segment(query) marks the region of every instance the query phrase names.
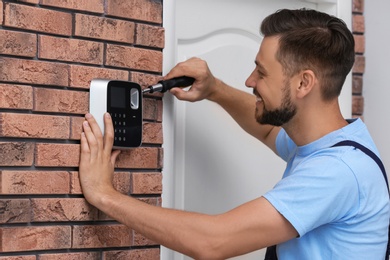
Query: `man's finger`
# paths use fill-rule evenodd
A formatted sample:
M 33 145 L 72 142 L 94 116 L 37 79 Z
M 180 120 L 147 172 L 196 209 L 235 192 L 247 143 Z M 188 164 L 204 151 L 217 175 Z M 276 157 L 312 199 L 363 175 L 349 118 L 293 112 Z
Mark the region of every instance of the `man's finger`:
M 105 129 L 104 140 L 104 147 L 103 147 L 105 155 L 111 155 L 114 139 L 114 129 L 112 121 L 112 119 L 109 113 L 105 113 L 104 116 L 104 125 Z
M 85 117 L 88 122 L 93 134 L 95 137 L 98 147 L 99 151 L 103 149 L 103 135 L 101 130 L 99 126 L 96 121 L 92 115 L 92 114 L 86 114 Z M 88 136 L 87 137 L 88 139 Z
M 91 154 L 91 157 L 96 158 L 98 151 L 98 143 L 94 134 L 95 133 L 93 133 L 88 121 L 84 121 L 83 124 L 83 128 L 85 140 L 82 140 L 83 142 L 84 147 L 82 147 L 84 150 L 85 146 L 88 146 L 89 153 Z
M 81 133 L 81 139 L 80 137 L 81 143 L 81 147 L 80 145 L 81 153 L 82 155 L 90 152 L 89 145 L 84 132 Z
M 121 152 L 120 150 L 116 150 L 112 152 L 111 157 L 111 161 L 112 165 L 116 166 L 115 165 L 115 163 L 118 156 Z

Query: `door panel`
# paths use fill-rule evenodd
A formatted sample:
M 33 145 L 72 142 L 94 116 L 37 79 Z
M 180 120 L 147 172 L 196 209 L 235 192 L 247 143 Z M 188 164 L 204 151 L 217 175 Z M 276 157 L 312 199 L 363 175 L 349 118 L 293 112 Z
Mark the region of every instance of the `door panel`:
M 168 130 L 173 140 L 166 149 L 165 156 L 173 156 L 172 165 L 163 164 L 173 173 L 172 182 L 174 193 L 171 205 L 165 205 L 181 209 L 211 214 L 222 213 L 250 200 L 257 198 L 273 187 L 284 171 L 285 163 L 257 140 L 244 132 L 224 110 L 214 103 L 207 101 L 192 103 L 179 101 L 168 97 L 164 102 L 170 102 L 168 111 L 164 109 L 164 144 Z M 259 26 L 264 17 L 282 8 L 297 8 L 306 7 L 314 9 L 320 8 L 335 11 L 335 4 L 327 2 L 323 5 L 309 1 L 281 0 L 272 1 L 266 0 L 177 0 L 175 4 L 175 45 L 177 49 L 173 64 L 195 56 L 207 61 L 212 72 L 228 84 L 245 91 L 251 92 L 244 84 L 247 77 L 254 68 L 254 60 L 260 44 Z M 264 259 L 264 249 L 238 258 L 236 259 Z M 180 254 L 169 252 L 169 259 L 188 259 Z

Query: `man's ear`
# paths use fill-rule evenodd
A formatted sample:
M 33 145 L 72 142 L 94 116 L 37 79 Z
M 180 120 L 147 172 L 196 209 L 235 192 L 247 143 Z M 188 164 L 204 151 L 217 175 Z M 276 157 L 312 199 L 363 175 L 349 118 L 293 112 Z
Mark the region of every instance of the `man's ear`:
M 317 78 L 315 74 L 312 70 L 305 70 L 300 73 L 299 74 L 299 85 L 297 89 L 296 88 L 297 94 L 297 98 L 302 98 L 306 96 L 313 91 L 314 86 L 317 84 Z

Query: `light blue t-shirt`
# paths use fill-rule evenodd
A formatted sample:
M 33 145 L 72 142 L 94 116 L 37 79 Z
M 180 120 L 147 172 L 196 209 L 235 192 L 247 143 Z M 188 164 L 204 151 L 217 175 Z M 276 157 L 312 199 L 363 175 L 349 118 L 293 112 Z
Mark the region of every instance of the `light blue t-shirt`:
M 299 237 L 278 245 L 277 252 L 279 260 L 352 259 L 384 259 L 387 242 L 389 219 L 389 196 L 382 172 L 373 159 L 354 147 L 330 147 L 340 141 L 345 140 L 353 140 L 367 147 L 377 154 L 377 150 L 364 123 L 359 118 L 343 128 L 333 132 L 309 144 L 298 147 L 288 136 L 285 131 L 281 130 L 276 139 L 276 146 L 279 156 L 288 163 L 282 179 L 271 191 L 267 192 L 264 196 L 294 227 L 299 232 Z

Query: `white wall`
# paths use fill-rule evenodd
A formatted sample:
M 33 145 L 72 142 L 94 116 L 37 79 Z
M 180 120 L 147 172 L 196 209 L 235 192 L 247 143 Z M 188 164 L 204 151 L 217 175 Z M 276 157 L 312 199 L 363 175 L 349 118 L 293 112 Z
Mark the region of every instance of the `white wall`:
M 390 83 L 390 73 L 389 69 L 390 53 L 389 45 L 390 41 L 390 32 L 389 28 L 390 22 L 390 17 L 388 12 L 390 11 L 390 0 L 376 0 L 374 1 L 365 1 L 365 8 L 364 12 L 365 20 L 366 52 L 365 50 L 366 62 L 366 68 L 363 79 L 363 95 L 365 100 L 364 117 L 366 123 L 377 145 L 383 161 L 389 174 L 390 168 L 390 143 L 389 139 L 390 127 L 389 113 Z

